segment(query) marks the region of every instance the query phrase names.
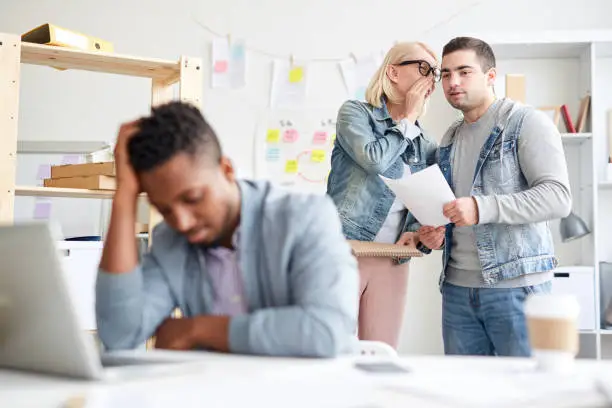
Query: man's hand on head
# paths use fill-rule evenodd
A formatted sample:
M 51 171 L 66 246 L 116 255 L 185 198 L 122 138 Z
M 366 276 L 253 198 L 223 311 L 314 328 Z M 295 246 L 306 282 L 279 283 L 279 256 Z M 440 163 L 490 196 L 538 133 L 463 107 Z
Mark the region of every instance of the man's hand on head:
M 138 131 L 138 120 L 122 124 L 119 130 L 114 151 L 114 158 L 116 170 L 117 190 L 117 194 L 127 194 L 136 197 L 141 191 L 136 175 L 130 163 L 127 146 L 129 141 Z

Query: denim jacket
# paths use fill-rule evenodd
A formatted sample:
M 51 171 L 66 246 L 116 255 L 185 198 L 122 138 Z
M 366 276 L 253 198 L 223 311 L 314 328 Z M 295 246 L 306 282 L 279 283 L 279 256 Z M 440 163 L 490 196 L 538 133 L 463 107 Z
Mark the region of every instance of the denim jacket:
M 481 264 L 484 282 L 490 284 L 528 274 L 552 270 L 558 265 L 554 253 L 554 245 L 548 222 L 514 225 L 492 223 L 475 225 L 474 229 L 479 259 Z M 511 194 L 527 190 L 529 187 L 520 167 L 518 156 L 518 140 L 524 118 L 528 108 L 509 101 L 501 113 L 496 125 L 481 150 L 475 171 L 471 192 L 471 196 Z M 440 145 L 438 158 L 440 167 L 448 183 L 452 186 L 453 141 L 461 120 L 449 128 Z M 440 278 L 440 284 L 444 281 L 444 272 L 450 258 L 453 224 L 448 224 L 446 228 L 443 261 L 443 271 Z
M 349 100 L 344 103 L 338 112 L 336 139 L 331 158 L 331 171 L 328 178 L 327 191 L 336 205 L 342 222 L 343 231 L 347 239 L 366 241 L 373 241 L 384 222 L 395 199 L 395 195 L 385 184 L 378 175 L 394 179 L 403 177 L 405 163 L 409 165 L 413 174 L 436 162 L 437 143 L 423 133 L 412 140 L 405 138 L 397 124 L 393 121 L 383 100 L 382 106 L 378 108 L 364 102 Z M 409 211 L 401 232 L 416 231 L 420 225 Z

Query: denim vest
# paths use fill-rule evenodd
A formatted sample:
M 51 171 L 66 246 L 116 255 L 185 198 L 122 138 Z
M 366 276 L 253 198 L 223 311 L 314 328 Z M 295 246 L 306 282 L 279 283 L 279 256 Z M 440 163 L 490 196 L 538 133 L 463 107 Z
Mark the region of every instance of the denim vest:
M 484 283 L 491 284 L 528 274 L 552 270 L 558 265 L 554 253 L 554 245 L 548 222 L 539 222 L 528 224 L 517 225 L 499 224 L 478 224 L 474 226 L 478 255 L 482 269 Z M 471 192 L 471 196 L 514 194 L 528 189 L 529 187 L 520 167 L 518 155 L 518 139 L 520 135 L 523 120 L 528 108 L 522 106 L 514 105 L 508 119 L 499 122 L 493 129 L 481 150 L 475 171 Z M 439 149 L 439 165 L 448 183 L 452 186 L 453 140 L 460 121 L 450 128 L 444 139 L 449 139 L 448 143 L 444 141 Z M 443 266 L 440 284 L 444 281 L 446 267 L 450 258 L 453 227 L 452 223 L 446 226 Z
M 366 103 L 352 100 L 344 103 L 340 109 L 338 116 L 335 142 L 331 157 L 331 169 L 327 184 L 327 192 L 336 205 L 342 222 L 343 231 L 347 239 L 366 241 L 373 241 L 384 222 L 395 199 L 395 195 L 385 184 L 378 175 L 394 179 L 403 177 L 404 163 L 408 164 L 413 174 L 436 162 L 437 143 L 423 133 L 413 140 L 405 139 L 397 123 L 393 121 L 383 100 L 382 106 L 378 108 Z M 401 232 L 416 231 L 420 226 L 412 214 L 408 212 Z

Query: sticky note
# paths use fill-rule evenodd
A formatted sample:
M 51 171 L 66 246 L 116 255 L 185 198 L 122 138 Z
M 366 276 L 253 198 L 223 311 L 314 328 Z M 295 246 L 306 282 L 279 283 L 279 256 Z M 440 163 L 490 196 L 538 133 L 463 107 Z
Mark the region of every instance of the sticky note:
M 276 147 L 272 147 L 267 149 L 266 154 L 266 160 L 269 161 L 278 161 L 280 158 L 280 149 Z
M 330 142 L 332 146 L 334 145 L 336 138 L 336 133 L 335 133 L 331 135 L 330 140 L 331 140 Z
M 296 160 L 287 160 L 285 167 L 285 172 L 288 173 L 297 173 L 298 167 L 298 161 Z
M 38 167 L 37 176 L 37 180 L 41 180 L 46 179 L 51 177 L 51 166 L 47 164 L 43 165 L 39 165 Z
M 316 131 L 313 136 L 313 143 L 316 144 L 323 144 L 326 142 L 327 138 L 327 132 L 323 131 Z
M 227 72 L 228 68 L 228 61 L 226 60 L 219 60 L 214 62 L 214 72 L 217 73 L 223 73 Z
M 44 219 L 48 219 L 50 218 L 51 210 L 51 202 L 47 201 L 38 201 L 40 202 L 36 202 L 34 210 L 34 219 L 40 220 Z
M 280 139 L 280 130 L 278 129 L 269 129 L 267 132 L 266 142 L 269 143 L 278 143 Z
M 239 44 L 233 44 L 231 48 L 232 55 L 232 59 L 236 60 L 240 60 L 244 59 L 245 55 L 245 49 L 243 44 L 241 43 L 237 43 Z
M 325 158 L 325 151 L 323 150 L 313 150 L 311 154 L 311 159 L 313 162 L 317 162 L 319 163 L 324 162 Z
M 301 67 L 294 67 L 290 69 L 289 74 L 289 82 L 294 83 L 298 83 L 302 81 L 303 79 L 303 68 Z
M 62 159 L 61 163 L 65 165 L 72 164 L 78 164 L 80 163 L 80 159 L 79 155 L 66 155 L 62 157 Z
M 299 132 L 295 129 L 288 129 L 284 131 L 283 136 L 283 142 L 288 143 L 292 143 L 297 141 L 299 137 Z

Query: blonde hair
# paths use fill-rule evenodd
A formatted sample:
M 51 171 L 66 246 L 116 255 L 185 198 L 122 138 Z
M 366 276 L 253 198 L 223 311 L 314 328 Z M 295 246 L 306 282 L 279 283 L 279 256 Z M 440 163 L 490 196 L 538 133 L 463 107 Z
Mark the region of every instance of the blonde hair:
M 397 95 L 397 91 L 389 78 L 387 74 L 387 67 L 393 64 L 397 64 L 411 57 L 419 47 L 428 53 L 438 62 L 440 61 L 431 48 L 420 42 L 402 42 L 394 45 L 387 53 L 383 62 L 371 79 L 366 91 L 365 98 L 368 103 L 376 107 L 380 108 L 382 104 L 381 100 L 384 95 L 391 103 L 398 103 L 403 100 L 403 96 Z

